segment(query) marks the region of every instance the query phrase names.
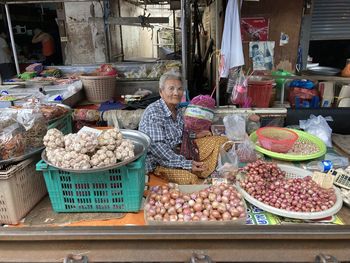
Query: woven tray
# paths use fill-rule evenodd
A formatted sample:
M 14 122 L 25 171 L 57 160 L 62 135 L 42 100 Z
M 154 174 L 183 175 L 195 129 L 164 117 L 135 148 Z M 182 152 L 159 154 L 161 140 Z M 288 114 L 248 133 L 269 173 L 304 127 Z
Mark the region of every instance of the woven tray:
M 334 134 L 332 134 L 332 139 L 333 143 L 348 155 L 350 155 L 350 135 Z
M 271 157 L 275 159 L 290 161 L 302 161 L 319 158 L 325 154 L 327 150 L 326 146 L 322 140 L 315 136 L 303 131 L 291 129 L 292 130 L 297 133 L 299 137 L 297 141 L 309 141 L 313 143 L 319 147 L 319 151 L 316 153 L 305 155 L 301 155 L 286 153 L 279 153 L 271 151 L 268 150 L 262 147 L 257 144 L 258 138 L 256 132 L 252 133 L 250 136 L 250 138 L 255 145 L 255 149 L 259 152 Z
M 336 202 L 333 207 L 327 210 L 319 212 L 294 212 L 276 208 L 259 201 L 247 193 L 244 189 L 240 187 L 239 180 L 237 182 L 237 187 L 240 191 L 246 200 L 257 207 L 261 208 L 265 211 L 281 216 L 290 218 L 301 219 L 319 219 L 334 215 L 341 209 L 343 204 L 343 200 L 339 189 L 333 186 L 337 198 Z M 312 172 L 304 169 L 298 168 L 294 166 L 284 165 L 277 165 L 281 170 L 286 172 L 286 178 L 301 178 L 312 175 Z M 243 174 L 238 175 L 242 178 L 244 178 Z

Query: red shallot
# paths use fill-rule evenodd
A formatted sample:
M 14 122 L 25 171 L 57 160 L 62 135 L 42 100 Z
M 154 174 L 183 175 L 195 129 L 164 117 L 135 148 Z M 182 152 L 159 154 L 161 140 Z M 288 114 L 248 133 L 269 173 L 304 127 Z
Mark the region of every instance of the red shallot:
M 308 176 L 301 178 L 286 178 L 286 173 L 277 167 L 278 166 L 274 163 L 259 160 L 244 167 L 244 171 L 246 172 L 245 178 L 240 183 L 242 188 L 253 197 L 259 201 L 271 206 L 289 211 L 302 212 L 320 212 L 331 208 L 336 203 L 336 196 L 333 188 L 325 189 L 321 187 Z
M 214 221 L 231 221 L 246 217 L 246 210 L 244 202 L 241 195 L 234 186 L 226 184 L 213 185 L 203 190 L 189 194 L 181 192 L 176 184 L 168 184 L 168 185 L 152 187 L 145 206 L 145 213 L 147 220 L 153 221 L 176 222 Z

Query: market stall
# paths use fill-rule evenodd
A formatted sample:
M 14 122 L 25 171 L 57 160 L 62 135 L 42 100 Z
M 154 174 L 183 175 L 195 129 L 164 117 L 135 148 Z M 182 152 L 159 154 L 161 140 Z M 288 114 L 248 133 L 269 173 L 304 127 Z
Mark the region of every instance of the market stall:
M 340 134 L 342 123 L 347 121 L 347 116 L 336 111 L 316 112 L 319 83 L 310 80 L 328 80 L 348 83 L 348 78 L 315 76 L 308 77 L 308 82 L 297 82 L 287 87 L 300 92 L 289 101 L 296 109 L 268 108 L 274 100 L 273 93 L 275 84 L 281 80 L 283 93 L 286 84 L 305 76 L 273 76 L 270 72 L 250 75 L 242 71 L 233 79 L 230 99 L 236 106 L 218 106 L 209 95 L 190 103 L 185 112 L 187 119 L 185 125 L 210 131 L 212 136 L 194 139 L 189 132 L 185 153 L 191 161 L 195 156 L 194 145 L 210 146 L 209 140 L 214 137 L 224 143 L 207 154 L 200 161 L 207 160 L 213 154 L 215 162 L 202 174 L 192 174 L 191 182 L 187 177 L 175 178 L 172 173 L 158 175 L 155 171 L 145 174 L 147 150 L 154 141 L 145 134 L 136 130 L 145 105 L 132 105 L 137 91 L 146 89 L 158 96 L 159 78 L 168 63 L 152 63 L 113 63 L 107 65 L 108 71 L 103 71 L 104 65 L 62 66 L 46 69 L 60 71 L 68 83 L 42 83 L 54 80 L 49 78 L 32 79 L 8 88 L 6 96 L 19 96 L 6 107 L 7 114 L 0 113 L 1 125 L 5 126 L 0 132 L 0 174 L 6 196 L 0 203 L 0 239 L 1 261 L 39 262 L 215 262 L 346 262 L 350 260 L 349 159 L 342 151 L 348 151 L 348 138 Z M 58 104 L 39 100 L 44 93 L 53 100 L 61 96 Z M 219 101 L 219 71 L 216 70 L 216 102 Z M 327 124 L 325 113 L 333 116 L 337 123 Z M 182 1 L 183 13 L 187 16 L 189 1 Z M 183 51 L 183 71 L 187 77 L 186 55 Z M 314 105 L 300 115 L 297 107 Z M 100 74 L 114 70 L 118 73 L 107 76 Z M 27 100 L 36 92 L 42 93 L 35 99 Z M 334 104 L 334 97 L 321 96 Z M 287 98 L 282 93 L 280 100 L 282 105 Z M 40 114 L 49 118 L 40 123 Z M 40 145 L 34 150 L 30 147 L 34 142 Z M 67 104 L 77 107 L 73 110 L 63 106 Z M 219 1 L 216 1 L 216 14 L 219 13 Z M 6 191 L 15 187 L 15 195 Z M 130 110 L 122 107 L 141 106 Z M 7 132 L 14 124 L 17 128 Z M 71 117 L 75 120 L 73 131 Z M 217 48 L 220 41 L 217 33 Z M 54 115 L 63 109 L 64 113 Z

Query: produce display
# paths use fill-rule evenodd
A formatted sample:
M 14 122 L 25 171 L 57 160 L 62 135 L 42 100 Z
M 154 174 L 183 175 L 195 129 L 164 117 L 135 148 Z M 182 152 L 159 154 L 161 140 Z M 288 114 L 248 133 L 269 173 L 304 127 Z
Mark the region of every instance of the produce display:
M 47 130 L 47 122 L 41 113 L 31 109 L 13 109 L 9 108 L 0 112 L 0 161 L 6 160 L 7 161 L 13 161 L 11 159 L 24 156 L 40 150 L 43 146 L 43 138 Z
M 2 95 L 4 96 L 0 96 L 0 101 L 14 101 L 18 99 L 18 97 L 10 95 Z
M 69 109 L 65 107 L 56 105 L 54 104 L 38 104 L 34 101 L 30 101 L 33 99 L 30 99 L 28 103 L 20 106 L 16 106 L 13 108 L 20 109 L 24 108 L 27 109 L 38 109 L 47 121 L 62 117 L 62 116 L 66 115 L 69 111 Z
M 318 146 L 312 142 L 307 140 L 297 140 L 293 145 L 291 149 L 288 152 L 288 154 L 303 155 L 308 155 L 316 153 L 320 150 Z
M 299 212 L 318 212 L 326 210 L 334 206 L 336 199 L 336 195 L 333 188 L 327 189 L 322 188 L 311 179 L 310 175 L 303 178 L 296 178 L 290 179 L 286 178 L 286 173 L 277 167 L 277 164 L 258 160 L 257 162 L 251 163 L 244 167 L 245 177 L 240 183 L 240 186 L 250 195 L 259 201 L 276 208 L 285 210 Z
M 208 221 L 233 221 L 246 218 L 246 210 L 244 201 L 241 195 L 233 185 L 224 184 L 212 185 L 198 192 L 190 193 L 181 192 L 177 184 L 170 183 L 167 185 L 152 187 L 144 208 L 146 220 L 150 221 L 171 222 L 185 222 Z
M 127 139 L 123 139 L 121 132 L 117 129 L 111 129 L 103 131 L 100 135 L 96 135 L 95 133 L 82 131 L 78 133 L 65 135 L 57 129 L 49 129 L 43 139 L 44 144 L 46 147 L 46 155 L 48 160 L 54 165 L 58 167 L 75 170 L 80 169 L 99 168 L 113 165 L 120 161 L 124 161 L 135 156 L 133 142 Z
M 26 130 L 23 135 L 24 136 L 25 144 L 28 147 L 38 148 L 43 146 L 43 138 L 45 135 L 47 131 L 47 123 L 44 118 L 38 118 L 40 119 L 36 119 L 36 120 L 30 129 Z
M 4 160 L 6 160 L 14 157 L 18 157 L 24 154 L 26 146 L 24 140 L 23 134 L 24 130 L 23 128 L 19 126 L 20 125 L 16 123 L 6 128 L 0 132 L 0 158 Z

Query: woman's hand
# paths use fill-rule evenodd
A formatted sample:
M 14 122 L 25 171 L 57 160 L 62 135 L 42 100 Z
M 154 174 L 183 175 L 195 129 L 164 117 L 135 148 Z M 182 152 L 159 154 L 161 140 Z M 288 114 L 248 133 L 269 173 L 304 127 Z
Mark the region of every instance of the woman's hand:
M 205 162 L 202 162 L 192 161 L 192 172 L 201 172 L 207 169 L 207 166 L 203 163 Z
M 196 138 L 201 138 L 209 136 L 213 135 L 212 134 L 210 131 L 206 130 L 202 131 L 201 131 L 197 133 L 196 134 Z

